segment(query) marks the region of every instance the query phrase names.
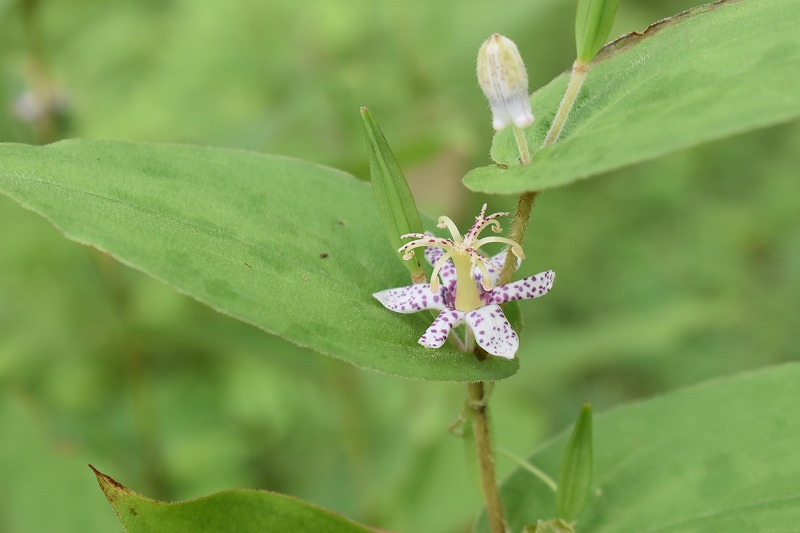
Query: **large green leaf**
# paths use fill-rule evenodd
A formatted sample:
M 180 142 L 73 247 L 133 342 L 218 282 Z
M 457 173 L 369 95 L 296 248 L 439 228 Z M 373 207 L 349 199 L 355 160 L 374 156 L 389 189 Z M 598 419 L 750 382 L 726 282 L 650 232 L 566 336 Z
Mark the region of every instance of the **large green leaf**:
M 800 520 L 800 455 L 798 451 L 800 433 L 800 364 L 791 364 L 711 382 L 641 403 L 620 408 L 596 418 L 594 426 L 594 487 L 585 509 L 578 519 L 578 531 L 625 533 L 686 533 L 764 531 L 796 531 Z M 554 516 L 555 496 L 540 480 L 523 470 L 517 470 L 501 487 L 511 531 L 520 531 L 525 524 Z M 557 473 L 569 435 L 565 433 L 545 445 L 530 457 L 529 461 L 552 475 Z
M 159 502 L 139 495 L 92 467 L 99 484 L 128 533 L 149 533 L 153 532 L 176 533 L 261 533 L 299 531 L 311 531 L 325 533 L 369 533 L 370 530 L 329 511 L 324 510 L 292 497 L 264 491 L 242 489 L 225 491 L 191 501 L 176 503 Z
M 495 380 L 514 374 L 519 363 L 494 357 L 484 362 L 450 348 L 429 351 L 415 342 L 432 320 L 430 314 L 400 315 L 386 310 L 370 295 L 377 290 L 409 284 L 408 277 L 387 243 L 369 186 L 340 171 L 296 160 L 253 153 L 186 146 L 84 141 L 67 141 L 43 147 L 11 144 L 0 145 L 0 190 L 51 221 L 71 239 L 99 248 L 218 310 L 294 342 L 367 368 L 413 378 L 436 380 Z
M 723 0 L 685 12 L 651 26 L 643 34 L 631 33 L 606 46 L 593 62 L 586 81 L 559 142 L 535 153 L 529 167 L 519 167 L 517 148 L 510 130 L 495 135 L 491 157 L 509 169 L 496 165 L 475 169 L 466 175 L 463 182 L 474 191 L 509 194 L 551 188 L 708 141 L 800 117 L 800 34 L 796 29 L 800 18 L 800 3 L 795 0 Z M 570 73 L 564 73 L 530 97 L 537 121 L 527 132 L 531 147 L 540 146 L 566 86 Z

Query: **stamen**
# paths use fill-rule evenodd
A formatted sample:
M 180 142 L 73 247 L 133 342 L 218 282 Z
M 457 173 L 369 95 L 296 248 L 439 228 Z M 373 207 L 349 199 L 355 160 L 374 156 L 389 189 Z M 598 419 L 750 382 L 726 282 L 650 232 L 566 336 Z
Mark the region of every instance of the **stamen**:
M 497 218 L 501 216 L 509 216 L 512 214 L 509 212 L 497 212 L 492 214 L 485 217 L 485 220 L 492 220 Z
M 438 238 L 426 235 L 424 237 L 407 243 L 402 246 L 398 249 L 398 254 L 414 248 L 421 247 L 435 246 L 447 250 L 452 249 L 455 245 L 451 240 Z
M 524 253 L 522 249 L 518 243 L 510 239 L 501 237 L 486 237 L 481 239 L 474 243 L 474 246 L 477 248 L 481 247 L 488 243 L 503 243 L 509 245 L 513 254 L 520 259 L 525 259 Z
M 492 286 L 490 277 L 487 266 L 486 267 L 485 261 L 478 262 L 478 267 L 481 271 L 482 276 L 481 277 L 481 284 L 484 290 L 488 291 L 492 290 Z
M 439 285 L 439 279 L 438 275 L 440 270 L 453 255 L 454 251 L 451 249 L 444 254 L 436 263 L 433 268 L 431 275 L 431 291 L 435 293 L 438 291 Z
M 501 231 L 501 226 L 498 220 L 491 219 L 482 221 L 481 225 L 477 225 L 473 228 L 474 230 L 474 237 L 477 237 L 486 227 L 490 227 L 495 234 Z
M 497 218 L 510 215 L 507 211 L 486 215 L 487 204 L 483 204 L 475 222 L 467 233 L 462 236 L 454 222 L 449 217 L 443 216 L 439 217 L 437 227 L 449 230 L 453 240 L 436 237 L 429 233 L 411 233 L 400 236 L 404 239 L 412 239 L 397 250 L 406 261 L 414 257 L 414 249 L 422 247 L 437 247 L 442 249 L 444 253 L 435 263 L 431 275 L 430 289 L 434 293 L 438 292 L 441 286 L 440 271 L 451 260 L 456 271 L 456 283 L 468 283 L 466 292 L 457 294 L 473 294 L 462 298 L 461 304 L 456 297 L 456 306 L 471 307 L 474 299 L 478 298 L 475 285 L 476 271 L 480 273 L 480 283 L 485 291 L 491 291 L 493 284 L 489 271 L 503 268 L 480 253 L 479 248 L 490 243 L 501 243 L 507 245 L 513 255 L 522 260 L 525 256 L 520 244 L 507 238 L 491 236 L 478 239 L 481 232 L 489 227 L 494 234 L 502 231 L 501 225 Z M 469 268 L 464 262 L 469 255 Z M 465 275 L 469 281 L 459 279 Z
M 459 244 L 462 240 L 461 235 L 457 227 L 452 220 L 448 217 L 444 216 L 439 216 L 437 227 L 444 229 L 445 228 L 449 229 L 453 238 L 454 244 Z
M 491 225 L 494 233 L 500 232 L 500 224 L 495 219 L 501 216 L 506 216 L 511 214 L 507 212 L 499 212 L 486 216 L 485 217 L 486 204 L 484 204 L 478 217 L 476 217 L 476 221 L 465 236 L 465 241 L 470 242 L 476 238 L 487 226 Z

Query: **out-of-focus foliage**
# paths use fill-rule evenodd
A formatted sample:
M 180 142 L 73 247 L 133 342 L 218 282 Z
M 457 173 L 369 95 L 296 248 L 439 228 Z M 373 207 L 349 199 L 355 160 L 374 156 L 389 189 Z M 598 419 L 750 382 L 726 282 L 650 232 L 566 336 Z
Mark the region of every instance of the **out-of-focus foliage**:
M 462 532 L 481 501 L 465 470 L 462 444 L 444 429 L 458 415 L 464 395 L 461 385 L 412 382 L 360 371 L 330 359 L 314 356 L 213 312 L 98 253 L 66 241 L 47 222 L 0 197 L 0 472 L 0 531 L 114 531 L 119 527 L 85 465 L 90 462 L 138 491 L 162 499 L 187 499 L 237 486 L 289 493 L 386 531 Z M 203 143 L 293 155 L 343 168 L 366 178 L 367 166 L 358 108 L 366 104 L 376 113 L 423 209 L 468 217 L 473 210 L 459 181 L 468 168 L 489 162 L 490 116 L 473 76 L 476 48 L 494 30 L 515 39 L 526 62 L 532 91 L 568 67 L 574 57 L 573 4 L 559 0 L 503 2 L 229 2 L 188 0 L 102 3 L 40 1 L 38 17 L 48 68 L 70 101 L 67 136 Z M 498 445 L 521 455 L 570 422 L 583 400 L 591 400 L 598 414 L 613 405 L 712 377 L 798 358 L 797 318 L 800 314 L 800 182 L 796 179 L 800 129 L 796 123 L 721 141 L 543 195 L 535 208 L 521 276 L 553 267 L 559 278 L 548 298 L 521 304 L 526 320 L 519 374 L 495 388 L 491 410 Z M 33 131 L 7 111 L 25 85 L 26 48 L 18 3 L 0 2 L 0 140 L 36 141 Z M 691 7 L 692 1 L 626 0 L 620 8 L 612 37 Z M 492 199 L 493 209 L 512 208 L 511 199 Z M 39 506 L 43 498 L 55 502 L 47 514 Z M 514 466 L 500 458 L 501 474 Z
M 795 452 L 800 420 L 796 415 L 800 402 L 800 365 L 788 364 L 741 375 L 719 379 L 644 402 L 614 410 L 597 418 L 595 437 L 597 475 L 585 510 L 577 521 L 576 531 L 591 531 L 601 533 L 704 533 L 712 531 L 791 531 L 796 529 L 800 491 L 796 481 L 800 473 L 800 458 Z M 521 531 L 523 526 L 549 514 L 554 503 L 553 492 L 529 472 L 519 469 L 502 486 L 510 531 Z M 545 444 L 530 460 L 548 472 L 555 472 L 568 444 L 565 434 Z M 489 531 L 485 523 L 475 531 Z

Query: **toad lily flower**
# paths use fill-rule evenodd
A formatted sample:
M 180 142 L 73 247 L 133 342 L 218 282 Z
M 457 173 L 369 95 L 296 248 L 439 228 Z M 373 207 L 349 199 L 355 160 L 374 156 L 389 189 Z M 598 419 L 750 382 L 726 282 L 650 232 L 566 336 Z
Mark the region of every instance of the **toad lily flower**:
M 402 235 L 403 239 L 413 239 L 398 250 L 407 259 L 412 258 L 414 248 L 425 247 L 425 258 L 433 267 L 430 284 L 419 284 L 386 290 L 373 294 L 387 309 L 406 314 L 427 310 L 441 311 L 428 329 L 418 340 L 419 344 L 431 348 L 440 348 L 453 328 L 463 323 L 471 330 L 478 345 L 492 355 L 513 359 L 518 348 L 519 339 L 498 304 L 515 300 L 536 298 L 548 292 L 554 282 L 554 271 L 548 271 L 501 286 L 497 285 L 508 250 L 517 258 L 517 267 L 524 255 L 519 244 L 509 239 L 494 236 L 479 238 L 480 233 L 489 226 L 495 233 L 500 231 L 500 223 L 496 219 L 509 213 L 495 213 L 485 217 L 486 203 L 474 224 L 463 237 L 451 219 L 443 216 L 438 219 L 438 228 L 448 228 L 453 239 L 438 238 L 430 234 L 417 233 Z M 509 248 L 489 259 L 478 252 L 479 248 L 488 243 L 506 243 Z

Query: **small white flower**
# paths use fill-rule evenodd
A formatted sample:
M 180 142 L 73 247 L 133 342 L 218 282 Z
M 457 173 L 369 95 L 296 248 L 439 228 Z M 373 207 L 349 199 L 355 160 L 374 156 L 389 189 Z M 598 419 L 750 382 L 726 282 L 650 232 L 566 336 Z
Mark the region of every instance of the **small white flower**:
M 481 46 L 477 60 L 477 75 L 479 83 L 490 104 L 493 115 L 493 128 L 499 131 L 512 124 L 518 128 L 524 128 L 531 124 L 534 120 L 530 105 L 527 74 L 524 63 L 514 42 L 495 32 Z
M 437 310 L 442 311 L 418 341 L 421 345 L 432 348 L 441 347 L 454 327 L 464 323 L 470 328 L 478 345 L 492 355 L 513 359 L 520 340 L 498 305 L 509 301 L 536 298 L 548 292 L 554 282 L 554 272 L 548 271 L 498 287 L 499 277 L 507 254 L 507 250 L 489 259 L 478 252 L 479 247 L 490 242 L 507 243 L 518 258 L 517 267 L 523 255 L 517 242 L 499 237 L 478 238 L 481 231 L 490 225 L 495 232 L 499 231 L 499 222 L 494 219 L 509 213 L 501 213 L 485 216 L 485 203 L 474 225 L 462 238 L 452 221 L 446 217 L 439 217 L 439 227 L 450 229 L 453 239 L 438 238 L 428 234 L 413 234 L 402 236 L 416 238 L 398 250 L 408 253 L 415 248 L 425 246 L 425 259 L 434 267 L 430 284 L 420 284 L 386 290 L 373 294 L 386 308 L 396 312 L 407 314 L 425 310 Z

